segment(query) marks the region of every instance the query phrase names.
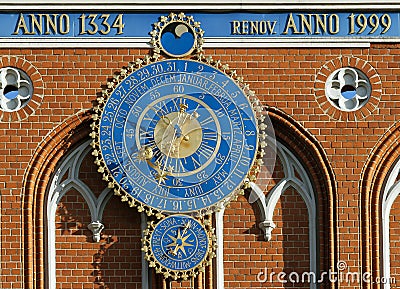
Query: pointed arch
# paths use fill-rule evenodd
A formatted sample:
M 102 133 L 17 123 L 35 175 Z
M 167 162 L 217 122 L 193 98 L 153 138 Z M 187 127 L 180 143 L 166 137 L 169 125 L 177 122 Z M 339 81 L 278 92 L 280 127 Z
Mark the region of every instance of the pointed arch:
M 323 147 L 317 139 L 305 128 L 293 118 L 277 108 L 271 107 L 267 107 L 266 109 L 274 127 L 277 140 L 287 149 L 288 155 L 296 156 L 295 161 L 287 159 L 289 169 L 284 173 L 292 177 L 288 182 L 280 184 L 284 187 L 295 186 L 299 190 L 308 208 L 315 201 L 317 208 L 315 211 L 315 218 L 319 218 L 322 226 L 328 231 L 318 238 L 322 238 L 321 243 L 328 244 L 327 249 L 323 257 L 325 261 L 325 269 L 329 269 L 336 268 L 337 256 L 337 238 L 336 225 L 337 221 L 336 198 L 336 187 L 335 174 Z M 310 182 L 307 184 L 296 181 L 295 172 L 292 170 L 296 167 L 300 175 L 308 175 Z M 315 195 L 311 197 L 304 186 L 311 188 Z M 331 281 L 331 288 L 335 288 L 336 284 Z M 271 200 L 266 201 L 271 203 Z
M 398 178 L 400 171 L 400 160 L 398 159 L 392 168 L 383 189 L 381 200 L 382 216 L 382 234 L 379 236 L 382 236 L 382 258 L 379 259 L 382 261 L 382 266 L 381 266 L 384 288 L 389 289 L 391 288 L 390 280 L 391 276 L 390 247 L 390 215 L 392 208 L 393 204 L 398 196 L 400 195 L 400 182 Z
M 388 252 L 387 248 L 383 249 L 386 234 L 384 230 L 389 229 L 387 223 L 385 226 L 383 218 L 390 212 L 390 209 L 396 195 L 396 189 L 395 174 L 393 174 L 398 168 L 397 162 L 400 157 L 400 121 L 391 127 L 380 139 L 371 151 L 362 171 L 360 183 L 361 203 L 362 212 L 361 221 L 363 239 L 362 254 L 362 268 L 363 272 L 371 272 L 374 278 L 379 278 L 386 277 L 388 266 L 385 262 L 385 257 L 383 254 Z M 376 281 L 372 286 L 377 289 L 381 287 Z M 371 288 L 371 284 L 364 282 L 364 288 Z
M 52 181 L 48 187 L 48 191 L 46 195 L 46 209 L 45 220 L 46 224 L 45 237 L 46 243 L 45 248 L 47 264 L 46 269 L 47 288 L 57 288 L 56 279 L 56 231 L 55 222 L 58 205 L 65 195 L 73 189 L 77 191 L 84 199 L 89 210 L 91 221 L 88 227 L 93 233 L 93 240 L 99 241 L 101 232 L 104 227 L 102 223 L 102 214 L 107 203 L 113 194 L 110 188 L 105 187 L 98 199 L 92 191 L 79 177 L 81 165 L 85 157 L 92 152 L 90 145 L 91 140 L 86 140 L 66 156 L 58 166 L 57 170 L 53 174 Z
M 318 225 L 317 214 L 317 203 L 315 198 L 316 193 L 314 190 L 309 177 L 305 169 L 293 153 L 278 141 L 276 143 L 276 148 L 277 154 L 282 163 L 284 173 L 284 177 L 272 189 L 265 197 L 263 190 L 254 183 L 251 184 L 252 192 L 256 193 L 258 197 L 257 201 L 258 203 L 261 215 L 261 221 L 259 225 L 260 228 L 265 231 L 265 238 L 268 242 L 272 236 L 272 231 L 276 226 L 273 220 L 275 208 L 279 200 L 286 190 L 292 187 L 297 191 L 303 200 L 307 208 L 309 233 L 308 234 L 310 262 L 309 266 L 309 271 L 314 273 L 318 272 L 317 249 L 317 229 Z M 316 288 L 316 284 L 312 281 L 309 286 L 312 288 Z
M 266 108 L 274 129 L 277 139 L 277 153 L 283 162 L 284 178 L 266 197 L 264 192 L 256 183 L 251 183 L 252 191 L 248 201 L 251 203 L 256 202 L 260 215 L 260 228 L 264 230 L 265 239 L 268 240 L 267 226 L 271 231 L 275 225 L 272 219 L 275 206 L 280 196 L 290 187 L 294 187 L 303 199 L 308 210 L 310 250 L 316 250 L 321 236 L 317 234 L 318 230 L 314 227 L 319 225 L 329 230 L 323 237 L 322 242 L 329 244 L 324 256 L 326 270 L 334 268 L 337 260 L 336 254 L 337 250 L 336 245 L 336 217 L 335 198 L 336 194 L 335 177 L 331 166 L 320 143 L 304 128 L 292 118 L 276 108 Z M 224 289 L 224 268 L 223 264 L 224 248 L 223 236 L 224 228 L 223 216 L 225 208 L 216 213 L 216 232 L 218 243 L 216 255 L 217 265 L 217 289 Z M 318 252 L 313 252 L 310 257 L 310 271 L 318 272 Z M 333 281 L 330 288 L 336 288 Z M 322 220 L 318 219 L 322 215 Z
M 45 201 L 47 184 L 51 181 L 50 179 L 56 168 L 58 161 L 64 156 L 68 149 L 80 141 L 87 136 L 90 130 L 89 126 L 90 112 L 86 111 L 83 111 L 71 117 L 57 127 L 44 138 L 35 151 L 29 163 L 24 175 L 23 182 L 23 205 L 24 211 L 23 228 L 23 242 L 24 258 L 23 262 L 24 270 L 24 282 L 25 288 L 45 288 L 45 274 L 44 270 L 45 266 L 44 245 L 45 209 Z

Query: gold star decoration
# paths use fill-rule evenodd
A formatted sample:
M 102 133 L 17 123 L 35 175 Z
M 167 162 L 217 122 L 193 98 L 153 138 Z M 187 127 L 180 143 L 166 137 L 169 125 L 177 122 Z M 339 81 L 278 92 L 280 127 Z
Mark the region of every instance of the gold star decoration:
M 156 175 L 156 180 L 160 183 L 158 184 L 162 183 L 165 184 L 165 182 L 167 178 L 167 173 L 162 171 L 160 172 Z
M 191 235 L 183 236 L 182 237 L 181 232 L 179 228 L 178 230 L 178 235 L 176 238 L 170 235 L 168 235 L 171 239 L 174 242 L 166 246 L 169 247 L 174 247 L 174 249 L 171 248 L 171 254 L 175 256 L 179 251 L 180 249 L 185 256 L 186 256 L 186 252 L 185 247 L 190 247 L 194 245 L 186 242 L 186 241 L 190 236 Z M 177 243 L 179 242 L 180 244 Z

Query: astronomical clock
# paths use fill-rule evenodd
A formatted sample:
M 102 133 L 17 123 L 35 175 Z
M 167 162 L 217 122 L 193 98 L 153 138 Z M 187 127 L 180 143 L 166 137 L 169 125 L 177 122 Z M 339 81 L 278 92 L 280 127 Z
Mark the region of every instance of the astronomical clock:
M 215 211 L 225 206 L 243 192 L 256 177 L 261 161 L 265 135 L 260 129 L 263 120 L 262 109 L 254 93 L 229 66 L 203 54 L 203 31 L 191 15 L 172 14 L 160 17 L 151 34 L 152 53 L 131 63 L 110 81 L 97 102 L 92 125 L 93 151 L 99 171 L 108 184 L 121 199 L 149 216 L 148 227 L 145 231 L 142 247 L 150 266 L 166 278 L 183 279 L 195 276 L 209 264 L 214 254 L 216 240 L 213 231 L 211 217 Z

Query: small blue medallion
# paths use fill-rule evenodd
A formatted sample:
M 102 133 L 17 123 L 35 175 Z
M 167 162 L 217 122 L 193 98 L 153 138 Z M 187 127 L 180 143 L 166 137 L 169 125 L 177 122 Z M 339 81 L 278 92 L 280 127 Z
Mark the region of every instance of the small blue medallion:
M 179 272 L 191 270 L 201 266 L 208 256 L 210 240 L 207 232 L 203 225 L 196 219 L 192 217 L 184 215 L 172 215 L 160 221 L 155 227 L 150 237 L 150 248 L 155 261 L 167 270 L 172 271 L 179 271 Z

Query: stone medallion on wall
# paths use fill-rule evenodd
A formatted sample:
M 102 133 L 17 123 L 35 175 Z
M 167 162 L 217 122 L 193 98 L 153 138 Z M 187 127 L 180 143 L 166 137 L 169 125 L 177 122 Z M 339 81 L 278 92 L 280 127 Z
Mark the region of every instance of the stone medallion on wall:
M 382 87 L 381 80 L 375 69 L 366 61 L 355 57 L 347 56 L 341 56 L 326 63 L 322 66 L 317 75 L 314 88 L 317 102 L 324 113 L 337 120 L 359 120 L 364 118 L 371 114 L 377 108 L 382 91 Z
M 44 86 L 42 78 L 40 74 L 32 64 L 23 58 L 12 56 L 5 56 L 0 58 L 0 122 L 9 122 L 20 121 L 26 118 L 35 112 L 42 102 L 44 90 Z

